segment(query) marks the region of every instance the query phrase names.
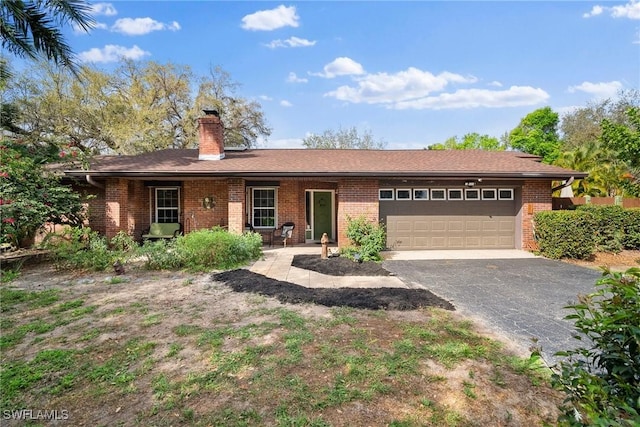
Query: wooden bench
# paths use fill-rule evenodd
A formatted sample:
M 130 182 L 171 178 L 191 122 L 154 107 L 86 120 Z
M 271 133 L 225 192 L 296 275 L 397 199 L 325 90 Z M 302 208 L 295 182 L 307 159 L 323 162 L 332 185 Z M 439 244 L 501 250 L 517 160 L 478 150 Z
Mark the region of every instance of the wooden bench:
M 169 239 L 174 238 L 178 236 L 182 233 L 182 225 L 179 223 L 152 223 L 149 228 L 144 231 L 142 235 L 142 240 L 155 239 Z

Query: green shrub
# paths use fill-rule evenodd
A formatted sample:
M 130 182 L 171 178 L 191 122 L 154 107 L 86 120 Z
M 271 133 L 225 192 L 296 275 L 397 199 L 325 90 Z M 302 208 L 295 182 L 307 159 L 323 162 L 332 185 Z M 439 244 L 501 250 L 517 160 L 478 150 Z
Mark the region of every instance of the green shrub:
M 577 210 L 581 212 L 590 212 L 593 222 L 593 231 L 596 247 L 596 251 L 618 253 L 623 249 L 623 245 L 624 227 L 626 212 L 621 206 L 615 205 L 610 206 L 594 205 L 581 205 Z
M 636 426 L 640 424 L 640 269 L 632 268 L 623 273 L 606 272 L 596 284 L 598 289 L 590 295 L 580 297 L 579 303 L 566 307 L 576 312 L 565 318 L 574 321 L 578 334 L 577 339 L 585 338 L 583 347 L 555 354 L 569 359 L 558 363 L 552 382 L 555 387 L 567 393 L 561 422 L 568 425 L 625 426 Z
M 540 251 L 545 257 L 553 259 L 569 258 L 586 259 L 595 253 L 594 220 L 591 212 L 577 210 L 575 211 L 548 211 L 538 212 L 534 217 L 536 240 Z
M 176 239 L 158 239 L 156 240 L 148 240 L 143 243 L 142 247 L 139 248 L 138 253 L 145 258 L 145 267 L 150 270 L 168 270 L 182 268 L 182 262 L 176 253 Z
M 640 207 L 635 209 L 626 209 L 623 221 L 623 229 L 624 233 L 622 239 L 622 243 L 625 249 L 640 249 Z
M 343 255 L 349 258 L 353 259 L 355 254 L 359 254 L 361 261 L 379 261 L 382 259 L 380 252 L 384 250 L 386 246 L 386 233 L 383 224 L 374 224 L 363 216 L 354 219 L 347 217 L 347 226 L 346 235 L 351 241 L 355 247 L 349 247 L 342 250 Z
M 260 257 L 262 253 L 262 237 L 256 233 L 247 233 L 240 235 L 233 234 L 221 228 L 216 228 L 209 230 L 198 230 L 171 240 L 160 239 L 156 241 L 147 241 L 139 251 L 146 259 L 146 267 L 150 269 L 168 269 L 185 268 L 191 271 L 208 271 L 214 269 L 228 269 L 235 268 Z
M 253 259 L 257 259 L 262 254 L 262 237 L 256 233 L 248 233 L 240 235 L 233 234 L 221 228 L 215 228 L 211 230 L 201 230 L 192 232 L 178 239 L 176 247 L 178 256 L 182 261 L 184 266 L 192 271 L 206 271 L 212 269 L 231 269 L 242 265 Z
M 119 253 L 110 251 L 106 239 L 88 227 L 68 227 L 64 231 L 47 236 L 43 244 L 44 248 L 50 250 L 53 262 L 57 269 L 67 270 L 72 269 L 102 271 L 111 266 L 115 260 L 121 257 Z

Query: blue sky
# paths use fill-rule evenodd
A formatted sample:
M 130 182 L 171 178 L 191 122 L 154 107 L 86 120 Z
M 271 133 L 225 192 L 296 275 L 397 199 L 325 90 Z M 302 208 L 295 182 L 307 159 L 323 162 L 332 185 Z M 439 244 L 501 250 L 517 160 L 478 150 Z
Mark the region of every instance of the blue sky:
M 514 128 L 527 113 L 548 105 L 561 114 L 600 98 L 614 97 L 620 89 L 640 88 L 640 1 L 616 1 L 493 2 L 429 1 L 316 1 L 285 2 L 247 1 L 116 1 L 93 4 L 97 27 L 87 34 L 69 31 L 67 40 L 82 61 L 106 70 L 114 66 L 118 56 L 189 65 L 196 74 L 207 75 L 210 66 L 221 65 L 241 86 L 237 95 L 259 101 L 273 133 L 261 146 L 269 148 L 301 147 L 301 140 L 310 133 L 353 126 L 385 141 L 389 149 L 420 148 L 471 132 L 498 137 Z

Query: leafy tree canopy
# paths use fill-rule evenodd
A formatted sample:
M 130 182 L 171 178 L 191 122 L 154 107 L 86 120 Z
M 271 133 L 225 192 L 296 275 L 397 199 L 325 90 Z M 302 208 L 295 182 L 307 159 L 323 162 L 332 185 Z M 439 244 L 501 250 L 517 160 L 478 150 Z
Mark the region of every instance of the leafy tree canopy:
M 477 133 L 469 133 L 464 135 L 461 139 L 457 137 L 452 137 L 448 139 L 443 143 L 434 144 L 428 147 L 430 150 L 443 150 L 452 149 L 456 150 L 475 149 L 491 151 L 501 151 L 506 149 L 506 145 L 500 142 L 497 138 L 486 135 L 481 135 Z
M 3 0 L 0 4 L 0 32 L 2 48 L 22 58 L 34 59 L 41 57 L 46 59 L 66 68 L 77 75 L 78 67 L 73 57 L 73 52 L 66 42 L 62 33 L 61 28 L 69 24 L 88 32 L 93 26 L 94 21 L 91 15 L 91 5 L 82 0 Z M 0 63 L 0 68 L 6 70 L 6 63 Z
M 55 147 L 39 147 L 29 146 L 23 143 L 6 140 L 0 143 L 0 243 L 9 243 L 18 247 L 31 238 L 47 223 L 81 225 L 83 220 L 83 208 L 80 195 L 61 183 L 59 178 L 44 166 L 56 152 Z
M 542 157 L 543 163 L 552 163 L 559 156 L 561 143 L 558 134 L 558 128 L 559 118 L 558 114 L 549 107 L 545 107 L 534 111 L 523 118 L 518 126 L 509 133 L 508 139 L 509 145 L 515 149 Z
M 636 196 L 640 196 L 640 107 L 632 107 L 627 110 L 628 124 L 614 123 L 606 119 L 602 123 L 602 134 L 601 139 L 604 146 L 616 152 L 618 159 L 625 163 L 628 167 L 628 173 L 624 175 L 627 180 L 626 188 L 628 192 Z
M 355 127 L 345 129 L 341 128 L 336 131 L 330 129 L 325 131 L 320 135 L 313 134 L 309 135 L 303 139 L 302 143 L 305 148 L 314 149 L 383 149 L 386 144 L 383 140 L 375 140 L 370 131 L 366 130 L 360 135 Z
M 617 97 L 590 103 L 584 107 L 578 108 L 564 115 L 561 121 L 562 149 L 566 151 L 575 149 L 586 144 L 590 144 L 599 139 L 602 133 L 602 121 L 606 120 L 611 123 L 630 125 L 627 113 L 628 109 L 634 107 L 640 107 L 640 90 L 634 89 L 629 90 L 623 90 L 619 92 Z
M 220 68 L 213 69 L 208 78 L 197 78 L 188 66 L 169 63 L 139 62 L 124 59 L 118 68 L 109 73 L 84 66 L 82 80 L 75 79 L 71 74 L 48 63 L 41 63 L 27 74 L 8 83 L 7 98 L 17 111 L 13 118 L 13 130 L 32 143 L 46 141 L 61 147 L 75 147 L 86 153 L 102 153 L 135 154 L 168 148 L 190 148 L 198 145 L 196 122 L 204 107 L 219 109 L 225 128 L 225 142 L 229 145 L 253 145 L 259 136 L 268 136 L 272 131 L 267 125 L 259 103 L 234 96 L 233 92 L 238 85 Z M 194 99 L 192 87 L 198 87 L 199 82 L 199 89 Z

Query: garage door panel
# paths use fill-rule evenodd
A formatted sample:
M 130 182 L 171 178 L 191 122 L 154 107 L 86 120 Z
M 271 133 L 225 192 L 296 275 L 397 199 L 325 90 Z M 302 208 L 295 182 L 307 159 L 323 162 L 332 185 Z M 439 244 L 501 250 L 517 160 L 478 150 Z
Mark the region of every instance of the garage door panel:
M 515 216 L 479 216 L 451 215 L 447 216 L 411 215 L 388 215 L 386 219 L 387 227 L 387 244 L 394 249 L 475 249 L 498 248 L 515 248 Z

